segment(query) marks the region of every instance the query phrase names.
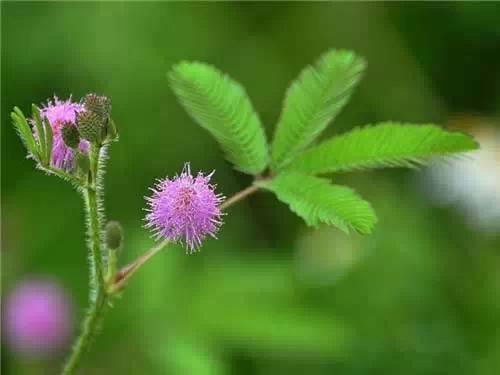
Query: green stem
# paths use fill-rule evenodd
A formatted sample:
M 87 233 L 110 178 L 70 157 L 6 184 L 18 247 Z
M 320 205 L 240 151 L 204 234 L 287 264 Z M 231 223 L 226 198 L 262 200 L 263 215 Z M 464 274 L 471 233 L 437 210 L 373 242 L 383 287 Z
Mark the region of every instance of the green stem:
M 232 196 L 222 203 L 219 207 L 222 210 L 224 210 L 236 203 L 240 201 L 250 195 L 256 192 L 260 188 L 256 185 L 254 183 L 243 190 Z
M 87 350 L 91 342 L 97 331 L 104 312 L 110 298 L 105 284 L 103 258 L 101 250 L 102 239 L 101 236 L 101 217 L 99 213 L 99 192 L 98 179 L 100 148 L 96 146 L 92 146 L 90 153 L 90 171 L 89 180 L 83 191 L 89 228 L 90 264 L 90 276 L 89 280 L 90 288 L 90 307 L 82 326 L 82 331 L 75 344 L 62 372 L 63 375 L 70 375 L 74 373 L 78 366 L 82 356 Z
M 108 296 L 106 293 L 105 289 L 100 288 L 94 302 L 91 304 L 90 309 L 83 323 L 82 331 L 73 347 L 71 355 L 70 355 L 62 372 L 63 375 L 70 375 L 74 373 L 78 366 L 82 356 L 87 350 L 98 328 L 108 301 Z
M 104 286 L 104 270 L 103 261 L 101 250 L 101 227 L 99 217 L 97 198 L 97 192 L 91 188 L 87 188 L 84 193 L 88 211 L 89 221 L 89 231 L 91 252 L 92 284 L 93 289 L 97 289 L 101 286 Z
M 128 265 L 124 267 L 118 272 L 116 273 L 116 277 L 113 281 L 111 292 L 113 293 L 121 290 L 125 286 L 127 282 L 135 272 L 139 269 L 155 255 L 165 248 L 171 241 L 165 240 L 143 253 L 144 254 Z

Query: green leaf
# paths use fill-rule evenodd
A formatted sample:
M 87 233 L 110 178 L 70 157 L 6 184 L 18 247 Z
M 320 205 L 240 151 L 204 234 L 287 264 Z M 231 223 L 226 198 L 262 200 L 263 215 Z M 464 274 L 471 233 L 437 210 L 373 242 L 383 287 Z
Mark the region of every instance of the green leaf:
M 47 118 L 43 118 L 43 123 L 45 130 L 45 138 L 47 153 L 47 158 L 49 164 L 52 156 L 53 142 L 53 133 L 52 128 Z
M 433 157 L 444 157 L 459 153 L 477 149 L 478 145 L 472 137 L 459 132 L 450 132 L 433 125 L 415 125 L 388 122 L 356 129 L 345 134 L 331 138 L 318 146 L 307 151 L 292 162 L 286 169 L 311 174 L 317 174 L 340 171 L 350 171 L 370 168 L 393 167 L 412 167 L 425 164 Z
M 23 113 L 18 107 L 14 107 L 14 111 L 10 114 L 17 132 L 23 143 L 27 149 L 35 158 L 39 158 L 36 142 L 31 129 Z
M 292 84 L 287 93 L 282 114 L 278 123 L 272 147 L 272 164 L 274 169 L 278 169 L 289 162 L 315 139 L 336 116 L 347 102 L 360 78 L 365 66 L 365 61 L 350 51 L 332 50 L 323 55 L 315 65 L 307 67 L 303 70 L 297 80 Z
M 282 173 L 269 181 L 261 181 L 257 183 L 260 187 L 274 192 L 281 201 L 288 204 L 292 211 L 304 219 L 309 226 L 316 226 L 321 223 L 333 225 L 347 233 L 352 229 L 362 234 L 367 234 L 371 232 L 377 220 L 375 213 L 369 203 L 357 195 L 354 191 L 347 187 L 330 184 L 329 180 L 298 173 Z
M 37 141 L 38 147 L 38 151 L 40 156 L 40 160 L 42 164 L 47 164 L 49 163 L 46 140 L 45 129 L 40 116 L 39 109 L 34 103 L 32 106 L 32 113 L 35 124 L 37 134 L 38 142 Z
M 224 150 L 227 159 L 243 172 L 255 175 L 261 173 L 268 165 L 268 153 L 265 135 L 258 116 L 254 110 L 246 93 L 242 86 L 210 65 L 196 62 L 182 62 L 174 67 L 169 74 L 170 83 L 172 88 L 179 100 L 191 117 L 214 136 Z

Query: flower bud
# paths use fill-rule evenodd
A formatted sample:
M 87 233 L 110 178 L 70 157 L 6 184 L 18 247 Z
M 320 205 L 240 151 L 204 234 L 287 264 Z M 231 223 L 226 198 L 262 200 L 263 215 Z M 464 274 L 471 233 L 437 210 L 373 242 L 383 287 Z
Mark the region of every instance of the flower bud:
M 123 239 L 123 231 L 122 227 L 119 222 L 115 221 L 111 221 L 106 224 L 105 233 L 106 245 L 108 249 L 114 250 L 118 250 L 121 248 Z
M 87 176 L 90 169 L 90 162 L 89 157 L 87 153 L 83 153 L 79 152 L 76 155 L 76 162 L 78 169 L 78 171 L 81 176 Z
M 62 125 L 61 135 L 66 146 L 74 149 L 78 147 L 80 142 L 80 136 L 78 130 L 75 125 L 69 122 L 64 122 Z
M 111 103 L 110 99 L 105 96 L 100 96 L 96 94 L 91 93 L 86 95 L 84 101 L 84 105 L 87 110 L 93 112 L 98 116 L 101 123 L 104 127 L 106 125 L 111 111 Z
M 93 143 L 99 143 L 101 140 L 102 129 L 101 122 L 98 115 L 91 111 L 87 110 L 77 114 L 76 122 L 78 131 L 81 137 Z

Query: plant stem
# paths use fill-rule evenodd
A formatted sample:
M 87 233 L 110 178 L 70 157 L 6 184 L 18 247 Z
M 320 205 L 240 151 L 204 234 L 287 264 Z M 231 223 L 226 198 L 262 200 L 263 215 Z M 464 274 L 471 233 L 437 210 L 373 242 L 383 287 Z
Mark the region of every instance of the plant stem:
M 108 297 L 104 288 L 99 288 L 94 302 L 92 303 L 82 326 L 82 331 L 72 349 L 72 352 L 62 372 L 63 375 L 70 375 L 74 373 L 78 366 L 81 358 L 88 348 L 103 315 L 104 310 L 107 304 Z
M 226 209 L 227 208 L 257 191 L 259 188 L 257 185 L 253 184 L 242 190 L 226 200 L 218 207 L 222 210 Z
M 142 255 L 128 265 L 122 268 L 117 274 L 112 288 L 112 293 L 120 290 L 124 287 L 126 283 L 135 272 L 150 259 L 155 255 L 161 251 L 170 241 L 165 240 L 160 243 L 147 251 Z
M 91 267 L 93 275 L 93 286 L 96 290 L 100 286 L 104 287 L 104 268 L 102 260 L 101 245 L 101 229 L 102 227 L 100 221 L 98 195 L 97 176 L 99 165 L 99 149 L 97 148 L 96 150 L 92 149 L 90 155 L 90 187 L 87 187 L 84 192 L 85 200 L 87 206 L 89 225 L 89 232 L 91 251 Z
M 110 297 L 105 284 L 103 259 L 101 249 L 102 240 L 101 237 L 101 217 L 99 213 L 99 193 L 98 178 L 100 151 L 99 147 L 92 145 L 90 153 L 90 168 L 89 181 L 83 191 L 89 229 L 88 229 L 90 252 L 90 276 L 89 280 L 90 306 L 82 327 L 82 331 L 75 344 L 63 370 L 62 375 L 69 375 L 73 374 L 77 367 L 82 356 L 86 351 L 95 335 Z
M 102 257 L 100 246 L 101 246 L 100 237 L 100 231 L 99 218 L 97 206 L 97 199 L 96 192 L 90 189 L 85 189 L 85 198 L 88 206 L 90 226 L 89 230 L 91 253 L 92 283 L 92 288 L 97 289 L 104 284 L 104 277 Z

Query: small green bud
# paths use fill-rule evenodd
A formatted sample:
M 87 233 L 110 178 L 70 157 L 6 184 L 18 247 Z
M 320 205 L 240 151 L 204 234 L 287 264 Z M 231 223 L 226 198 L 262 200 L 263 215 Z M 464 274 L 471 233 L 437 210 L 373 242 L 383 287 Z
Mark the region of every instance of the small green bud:
M 98 143 L 101 141 L 101 137 L 102 131 L 101 122 L 98 115 L 93 112 L 87 110 L 78 113 L 76 122 L 78 131 L 81 137 L 87 140 L 92 143 Z
M 96 94 L 91 93 L 86 95 L 84 101 L 84 105 L 87 110 L 97 114 L 103 126 L 106 126 L 111 110 L 111 103 L 110 99 L 105 96 L 100 96 Z
M 63 140 L 66 145 L 67 146 L 74 149 L 77 148 L 80 142 L 80 136 L 78 130 L 74 124 L 67 122 L 63 122 L 61 132 Z
M 123 239 L 123 231 L 122 227 L 119 222 L 115 221 L 111 221 L 106 224 L 105 233 L 106 245 L 108 249 L 115 250 L 119 250 L 121 247 Z
M 90 168 L 90 161 L 88 155 L 89 154 L 84 154 L 80 152 L 76 152 L 76 162 L 78 169 L 79 174 L 82 176 L 87 176 L 89 172 Z

